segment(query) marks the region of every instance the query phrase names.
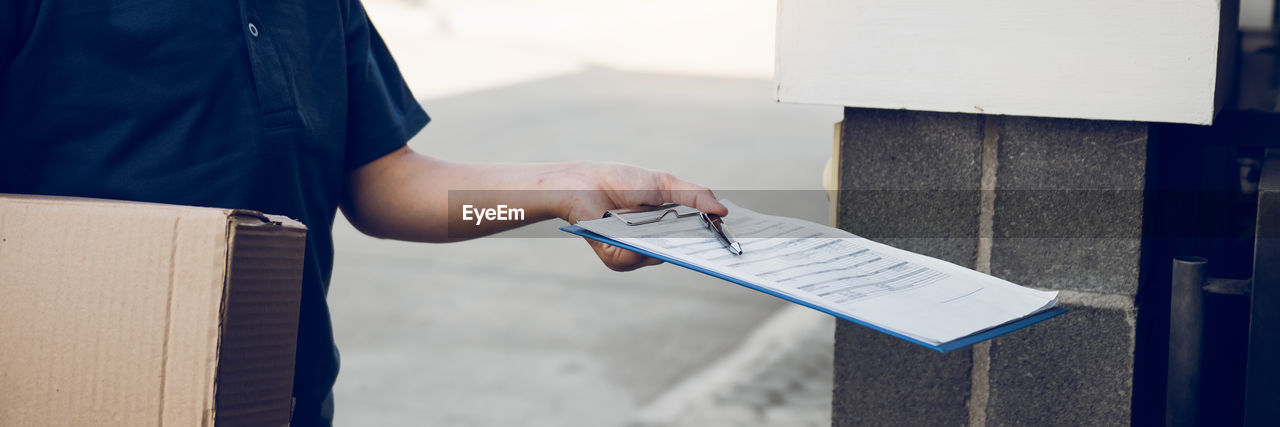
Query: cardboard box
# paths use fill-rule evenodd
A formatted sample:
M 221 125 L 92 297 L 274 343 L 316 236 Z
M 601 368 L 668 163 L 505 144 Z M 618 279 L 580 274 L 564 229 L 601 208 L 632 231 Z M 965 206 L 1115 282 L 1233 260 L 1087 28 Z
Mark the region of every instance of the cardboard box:
M 0 426 L 115 426 L 288 425 L 290 415 L 293 371 L 306 231 L 303 225 L 287 218 L 247 211 L 101 200 L 0 194 Z

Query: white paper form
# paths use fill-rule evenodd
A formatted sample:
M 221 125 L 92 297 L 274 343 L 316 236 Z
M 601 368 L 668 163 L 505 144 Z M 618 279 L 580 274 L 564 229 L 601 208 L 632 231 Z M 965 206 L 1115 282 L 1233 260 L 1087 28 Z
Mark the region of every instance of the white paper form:
M 765 215 L 722 201 L 731 211 L 723 220 L 738 237 L 744 254 L 734 256 L 707 230 L 698 216 L 680 218 L 670 215 L 658 222 L 630 227 L 614 217 L 576 223 L 591 232 L 775 291 L 933 345 L 949 342 L 1051 308 L 1056 304 L 1057 292 L 1041 291 L 1019 286 L 1001 279 L 937 259 L 890 247 L 837 229 L 798 219 Z

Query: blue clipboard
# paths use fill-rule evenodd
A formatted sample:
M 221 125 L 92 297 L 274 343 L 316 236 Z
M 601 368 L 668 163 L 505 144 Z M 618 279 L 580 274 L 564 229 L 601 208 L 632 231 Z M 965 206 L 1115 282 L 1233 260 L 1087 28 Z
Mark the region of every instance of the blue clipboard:
M 688 263 L 673 259 L 608 238 L 575 225 L 571 225 L 559 228 L 564 231 L 586 238 L 622 248 L 731 282 L 747 288 L 816 310 L 936 351 L 943 353 L 965 348 L 978 343 L 998 337 L 1060 315 L 1067 312 L 1065 308 L 1055 307 L 967 336 L 948 342 L 937 345 L 930 344 L 868 323 L 812 304 L 772 290 L 714 272 Z

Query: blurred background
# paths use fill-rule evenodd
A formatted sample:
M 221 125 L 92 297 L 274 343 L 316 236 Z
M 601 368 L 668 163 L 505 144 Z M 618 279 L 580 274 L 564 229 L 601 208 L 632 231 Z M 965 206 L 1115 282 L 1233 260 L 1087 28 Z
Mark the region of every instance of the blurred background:
M 340 218 L 335 230 L 337 253 L 329 301 L 343 362 L 336 393 L 338 425 L 525 426 L 826 426 L 830 424 L 832 318 L 735 285 L 674 266 L 662 265 L 628 273 L 609 272 L 581 239 L 496 237 L 445 245 L 380 241 L 359 234 Z M 827 208 L 820 177 L 831 150 L 831 125 L 841 119 L 840 108 L 776 104 L 772 81 L 775 1 L 767 0 L 644 1 L 586 0 L 364 0 L 366 10 L 391 49 L 413 91 L 434 120 L 409 144 L 418 152 L 457 161 L 619 161 L 667 171 L 730 195 L 735 190 L 776 190 L 787 198 L 735 201 L 755 210 L 825 220 Z

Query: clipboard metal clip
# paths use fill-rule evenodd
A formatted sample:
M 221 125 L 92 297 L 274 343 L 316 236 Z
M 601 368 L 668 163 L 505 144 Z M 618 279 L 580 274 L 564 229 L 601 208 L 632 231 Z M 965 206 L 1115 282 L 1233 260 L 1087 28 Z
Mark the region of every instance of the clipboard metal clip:
M 673 214 L 675 218 L 687 217 L 701 214 L 701 212 L 691 207 L 686 206 L 673 203 L 666 203 L 661 205 L 644 205 L 633 208 L 627 208 L 608 210 L 602 217 L 615 217 L 622 221 L 624 224 L 633 226 L 654 223 L 660 221 L 670 214 Z M 648 215 L 636 215 L 636 214 L 652 213 Z
M 743 253 L 741 245 L 719 216 L 705 213 L 691 207 L 674 203 L 667 203 L 660 205 L 644 205 L 634 208 L 627 208 L 608 210 L 602 217 L 616 217 L 626 225 L 631 226 L 655 223 L 661 221 L 669 215 L 673 215 L 677 218 L 699 215 L 705 227 L 714 233 L 717 240 L 728 250 L 735 255 L 739 255 Z

